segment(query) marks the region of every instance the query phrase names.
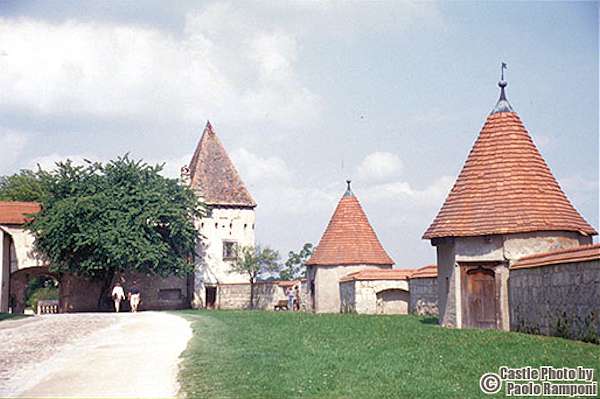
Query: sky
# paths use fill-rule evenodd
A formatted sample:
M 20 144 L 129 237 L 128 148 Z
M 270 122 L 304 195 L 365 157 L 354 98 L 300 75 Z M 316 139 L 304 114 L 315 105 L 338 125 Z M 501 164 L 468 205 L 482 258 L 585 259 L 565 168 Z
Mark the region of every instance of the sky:
M 485 120 L 497 100 L 500 62 L 507 62 L 507 95 L 570 200 L 590 224 L 599 229 L 599 80 L 598 3 L 588 2 L 462 2 L 442 3 L 301 1 L 216 2 L 178 1 L 0 1 L 0 176 L 38 165 L 50 169 L 57 160 L 85 158 L 106 161 L 127 153 L 151 163 L 165 163 L 164 175 L 177 178 L 181 166 L 188 163 L 207 120 L 211 122 L 257 203 L 257 241 L 279 250 L 285 260 L 288 250 L 299 250 L 306 241 L 316 245 L 345 189 L 347 177 L 386 250 L 401 268 L 435 263 L 435 248 L 420 237 L 438 212 Z

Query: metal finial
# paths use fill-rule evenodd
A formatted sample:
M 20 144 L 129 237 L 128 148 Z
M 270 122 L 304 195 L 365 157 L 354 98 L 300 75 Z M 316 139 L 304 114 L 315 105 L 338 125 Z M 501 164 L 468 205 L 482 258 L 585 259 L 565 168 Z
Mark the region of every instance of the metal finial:
M 347 189 L 344 195 L 345 196 L 352 196 L 354 195 L 351 189 L 351 180 L 347 179 L 349 180 L 346 180 L 347 185 Z
M 505 89 L 508 83 L 504 79 L 504 70 L 507 69 L 507 65 L 504 61 L 501 64 L 501 78 L 497 85 L 500 87 L 500 96 L 498 101 L 491 113 L 492 114 L 503 112 L 514 112 L 511 105 L 506 98 Z

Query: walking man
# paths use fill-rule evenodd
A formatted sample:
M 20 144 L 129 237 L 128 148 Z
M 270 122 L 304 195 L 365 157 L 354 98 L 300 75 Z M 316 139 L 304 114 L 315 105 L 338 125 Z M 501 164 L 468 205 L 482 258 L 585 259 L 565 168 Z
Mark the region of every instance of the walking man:
M 137 287 L 137 285 L 135 281 L 134 281 L 132 286 L 129 291 L 129 296 L 131 311 L 133 312 L 137 312 L 140 301 L 141 295 L 140 291 Z
M 114 287 L 112 291 L 112 298 L 114 302 L 115 311 L 118 313 L 120 310 L 120 305 L 121 301 L 125 299 L 125 296 L 123 288 L 119 282 L 116 282 Z

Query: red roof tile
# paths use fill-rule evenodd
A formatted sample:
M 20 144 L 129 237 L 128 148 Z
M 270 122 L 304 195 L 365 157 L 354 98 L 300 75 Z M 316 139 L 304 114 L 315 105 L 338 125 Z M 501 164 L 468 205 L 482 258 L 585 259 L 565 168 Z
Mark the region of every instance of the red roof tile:
M 235 167 L 222 144 L 216 135 L 210 123 L 207 124 L 189 165 L 191 186 L 198 191 L 204 201 L 209 205 L 255 207 L 256 203 L 244 185 Z
M 25 215 L 34 214 L 41 210 L 39 203 L 33 202 L 1 201 L 0 201 L 0 224 L 23 224 L 31 219 Z
M 488 117 L 453 187 L 434 221 L 423 235 L 424 240 L 439 237 L 474 236 L 537 231 L 574 231 L 589 235 L 597 234 L 594 228 L 585 221 L 568 200 L 532 140 L 516 112 L 496 112 Z
M 341 278 L 339 282 L 352 281 L 381 280 L 407 280 L 411 275 L 414 271 L 414 269 L 382 269 L 378 270 L 370 269 L 365 269 L 355 272 L 351 273 Z
M 567 249 L 553 251 L 527 256 L 520 259 L 510 266 L 510 269 L 519 269 L 539 267 L 541 266 L 581 262 L 595 260 L 600 260 L 600 244 L 594 244 L 592 245 L 585 245 Z
M 411 279 L 420 278 L 433 278 L 437 277 L 437 265 L 427 265 L 416 270 L 412 273 L 410 277 Z
M 359 264 L 372 265 L 393 265 L 394 262 L 385 251 L 369 222 L 357 198 L 348 190 L 341 199 L 320 241 L 313 254 L 306 264 L 311 265 L 355 265 Z

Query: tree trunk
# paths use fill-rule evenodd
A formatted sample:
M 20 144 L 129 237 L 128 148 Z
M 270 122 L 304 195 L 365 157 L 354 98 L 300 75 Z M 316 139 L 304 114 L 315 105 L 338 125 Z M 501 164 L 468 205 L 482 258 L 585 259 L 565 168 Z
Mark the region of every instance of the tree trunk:
M 251 279 L 250 282 L 250 309 L 254 309 L 254 279 Z
M 104 278 L 102 282 L 102 288 L 100 292 L 97 304 L 97 308 L 99 311 L 104 310 L 103 307 L 103 302 L 105 301 L 109 294 L 109 289 L 110 291 L 112 281 L 114 277 L 115 272 L 111 270 L 106 272 Z

